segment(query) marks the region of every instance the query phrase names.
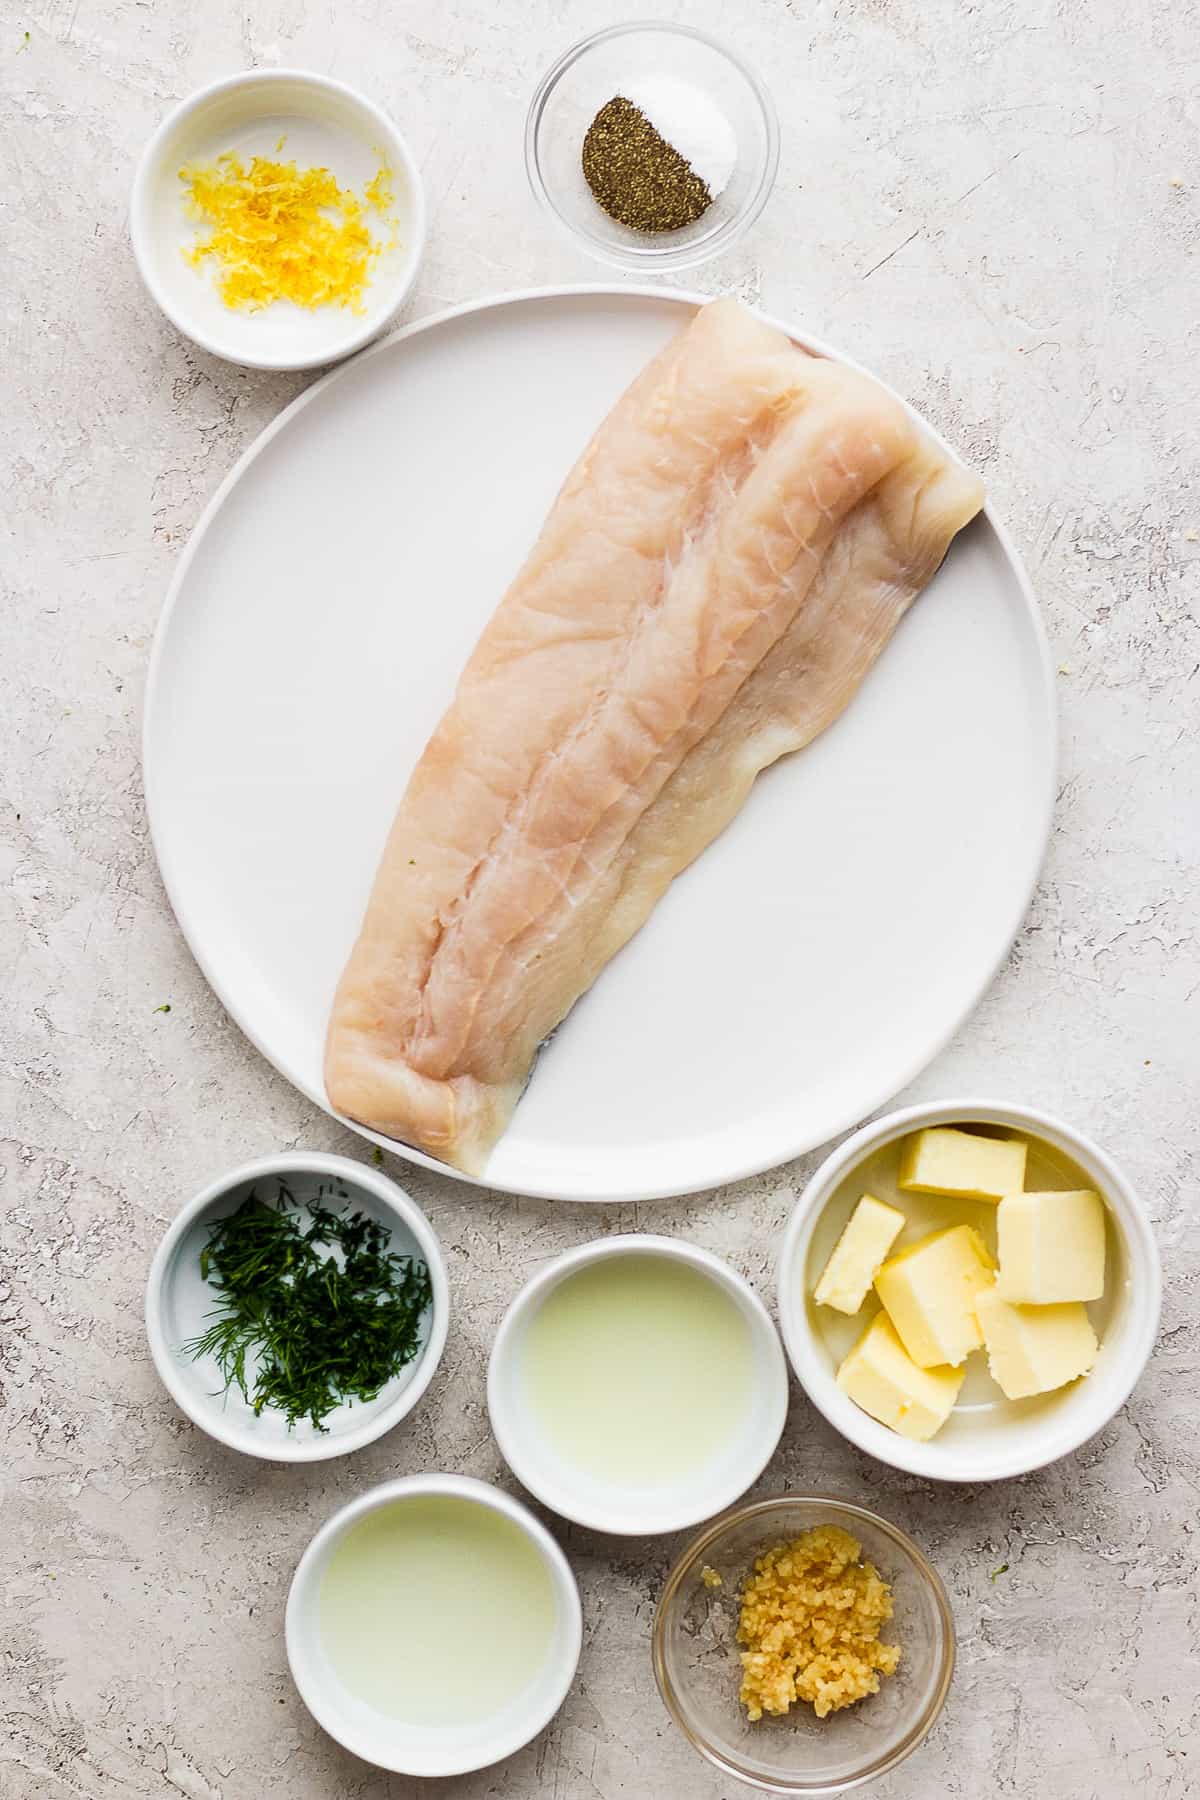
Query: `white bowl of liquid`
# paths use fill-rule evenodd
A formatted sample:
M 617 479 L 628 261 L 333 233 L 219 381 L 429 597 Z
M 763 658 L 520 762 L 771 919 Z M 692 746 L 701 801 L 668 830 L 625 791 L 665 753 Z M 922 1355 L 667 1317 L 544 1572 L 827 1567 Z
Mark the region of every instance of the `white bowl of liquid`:
M 285 1630 L 288 1661 L 300 1696 L 321 1727 L 352 1753 L 384 1769 L 419 1778 L 463 1775 L 511 1755 L 542 1730 L 562 1705 L 574 1677 L 583 1637 L 579 1592 L 566 1558 L 549 1533 L 519 1502 L 483 1481 L 447 1474 L 423 1474 L 381 1484 L 337 1512 L 315 1536 L 297 1567 L 288 1596 Z
M 302 70 L 250 70 L 209 85 L 180 104 L 165 118 L 145 148 L 135 176 L 130 209 L 131 241 L 138 267 L 149 293 L 176 328 L 212 354 L 247 366 L 275 370 L 305 369 L 336 361 L 365 345 L 391 322 L 414 282 L 426 236 L 425 204 L 419 169 L 404 138 L 381 108 L 345 84 Z M 298 169 L 327 168 L 341 187 L 360 198 L 382 168 L 386 172 L 393 200 L 379 217 L 366 213 L 377 248 L 359 310 L 333 304 L 309 309 L 281 299 L 256 311 L 232 310 L 223 302 L 214 268 L 188 260 L 203 232 L 189 215 L 181 170 L 190 165 L 210 165 L 227 152 L 237 154 L 247 167 L 255 156 L 296 164 Z
M 493 1433 L 509 1466 L 529 1491 L 557 1513 L 589 1528 L 625 1535 L 662 1534 L 694 1525 L 731 1505 L 762 1472 L 779 1441 L 787 1411 L 787 1370 L 778 1335 L 762 1302 L 735 1270 L 699 1247 L 673 1238 L 636 1234 L 603 1239 L 566 1253 L 537 1274 L 519 1293 L 500 1326 L 489 1363 L 488 1402 Z
M 784 1237 L 778 1272 L 778 1311 L 787 1353 L 803 1389 L 831 1424 L 859 1448 L 905 1472 L 944 1480 L 974 1482 L 1021 1476 L 1075 1450 L 1102 1428 L 1127 1400 L 1153 1348 L 1160 1310 L 1161 1274 L 1153 1232 L 1143 1207 L 1118 1168 L 1098 1146 L 1059 1119 L 1010 1103 L 968 1099 L 917 1105 L 876 1119 L 851 1136 L 820 1166 L 797 1203 Z M 836 1384 L 836 1371 L 878 1303 L 870 1292 L 859 1315 L 850 1317 L 815 1303 L 812 1291 L 858 1199 L 866 1192 L 904 1212 L 907 1222 L 894 1247 L 900 1249 L 942 1226 L 967 1223 L 980 1232 L 992 1253 L 996 1251 L 995 1203 L 900 1190 L 898 1180 L 903 1141 L 919 1129 L 945 1125 L 1027 1140 L 1026 1191 L 1093 1189 L 1105 1204 L 1107 1231 L 1105 1291 L 1087 1310 L 1101 1346 L 1092 1372 L 1060 1388 L 1019 1401 L 1007 1399 L 992 1379 L 982 1352 L 970 1357 L 954 1410 L 937 1435 L 925 1442 L 911 1441 L 863 1412 Z

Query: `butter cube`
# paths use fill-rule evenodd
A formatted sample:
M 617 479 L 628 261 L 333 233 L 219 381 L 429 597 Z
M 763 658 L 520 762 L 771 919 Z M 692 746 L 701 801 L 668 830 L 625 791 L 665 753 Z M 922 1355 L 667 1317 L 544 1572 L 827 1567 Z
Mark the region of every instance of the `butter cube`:
M 920 1368 L 907 1354 L 885 1312 L 879 1312 L 846 1357 L 837 1372 L 836 1383 L 864 1412 L 904 1436 L 921 1442 L 929 1439 L 939 1430 L 953 1408 L 965 1371 L 948 1367 Z
M 992 1288 L 978 1294 L 976 1304 L 987 1350 L 990 1373 L 1007 1398 L 1016 1400 L 1056 1389 L 1091 1370 L 1098 1354 L 1098 1342 L 1084 1305 L 1078 1302 L 1044 1305 L 1011 1305 Z
M 1099 1299 L 1104 1289 L 1106 1238 L 1104 1205 L 1097 1193 L 1091 1190 L 1012 1194 L 1001 1200 L 997 1210 L 998 1258 L 997 1295 L 1011 1303 L 1040 1305 Z
M 906 1142 L 902 1157 L 899 1181 L 900 1189 L 984 1200 L 998 1200 L 1007 1194 L 1019 1193 L 1023 1189 L 1027 1147 L 1024 1140 L 986 1137 L 946 1126 L 921 1130 Z
M 815 1302 L 852 1315 L 860 1309 L 877 1272 L 905 1221 L 904 1214 L 865 1193 L 860 1199 L 833 1250 L 814 1291 Z
M 980 1289 L 991 1286 L 996 1267 L 979 1233 L 972 1226 L 960 1225 L 943 1229 L 906 1248 L 883 1264 L 875 1279 L 875 1288 L 908 1354 L 922 1367 L 961 1364 L 969 1353 L 984 1343 L 973 1304 Z

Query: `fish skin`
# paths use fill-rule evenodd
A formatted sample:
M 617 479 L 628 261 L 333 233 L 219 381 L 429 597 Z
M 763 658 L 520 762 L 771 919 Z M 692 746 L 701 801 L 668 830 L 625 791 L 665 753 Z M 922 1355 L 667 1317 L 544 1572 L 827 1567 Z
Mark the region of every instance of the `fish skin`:
M 337 988 L 326 1047 L 326 1088 L 337 1111 L 477 1174 L 515 1107 L 540 1045 L 646 917 L 664 890 L 735 815 L 762 767 L 809 742 L 842 711 L 955 534 L 982 505 L 982 485 L 931 441 L 895 398 L 862 373 L 806 354 L 732 300 L 708 304 L 627 390 L 567 478 L 533 550 L 479 640 L 448 709 L 413 773 L 383 854 L 360 935 Z

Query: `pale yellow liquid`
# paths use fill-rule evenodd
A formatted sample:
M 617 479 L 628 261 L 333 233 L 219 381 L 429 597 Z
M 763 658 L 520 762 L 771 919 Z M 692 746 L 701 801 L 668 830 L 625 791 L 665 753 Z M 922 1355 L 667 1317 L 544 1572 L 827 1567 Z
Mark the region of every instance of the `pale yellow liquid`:
M 493 1509 L 464 1498 L 420 1497 L 394 1502 L 371 1513 L 347 1531 L 328 1560 L 319 1595 L 320 1630 L 326 1653 L 340 1679 L 352 1693 L 382 1714 L 416 1725 L 445 1726 L 490 1719 L 537 1677 L 552 1647 L 557 1611 L 550 1574 L 533 1544 L 517 1525 Z
M 738 1305 L 714 1281 L 693 1268 L 657 1256 L 635 1254 L 611 1256 L 563 1279 L 550 1293 L 530 1322 L 522 1354 L 527 1402 L 549 1445 L 567 1462 L 609 1483 L 662 1486 L 705 1467 L 739 1433 L 753 1385 L 753 1358 L 750 1328 Z

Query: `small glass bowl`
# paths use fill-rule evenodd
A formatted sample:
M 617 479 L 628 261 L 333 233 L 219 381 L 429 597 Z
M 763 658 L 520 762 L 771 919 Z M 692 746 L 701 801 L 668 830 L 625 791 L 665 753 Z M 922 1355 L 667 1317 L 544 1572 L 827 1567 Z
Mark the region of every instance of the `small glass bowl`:
M 526 166 L 533 191 L 560 227 L 597 260 L 650 275 L 693 266 L 721 254 L 737 241 L 762 210 L 775 179 L 779 150 L 778 122 L 770 97 L 756 76 L 733 54 L 705 34 L 685 25 L 639 22 L 602 29 L 569 49 L 546 74 L 533 97 L 526 123 Z M 725 189 L 699 219 L 678 231 L 658 234 L 639 233 L 610 218 L 594 198 L 582 173 L 581 156 L 584 136 L 596 113 L 630 81 L 665 74 L 694 86 L 725 115 L 737 141 L 737 160 Z
M 789 1495 L 748 1505 L 713 1523 L 687 1548 L 668 1576 L 656 1613 L 652 1643 L 655 1677 L 667 1708 L 694 1748 L 728 1777 L 778 1796 L 836 1795 L 878 1777 L 901 1762 L 920 1744 L 941 1712 L 956 1661 L 952 1613 L 941 1580 L 916 1545 L 903 1532 L 866 1508 L 824 1497 Z M 784 1717 L 749 1722 L 738 1699 L 741 1669 L 735 1636 L 741 1584 L 757 1558 L 770 1548 L 822 1523 L 840 1526 L 861 1543 L 863 1555 L 893 1587 L 894 1613 L 882 1636 L 902 1648 L 896 1674 L 880 1678 L 879 1693 L 820 1720 L 802 1703 Z M 721 1585 L 708 1585 L 701 1575 L 708 1568 L 721 1577 Z

